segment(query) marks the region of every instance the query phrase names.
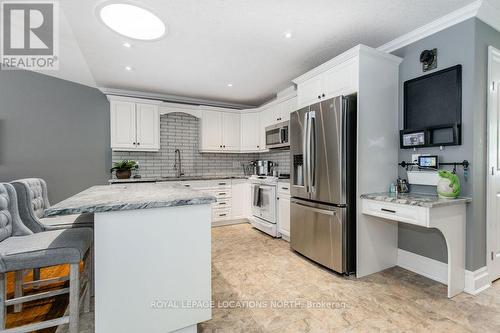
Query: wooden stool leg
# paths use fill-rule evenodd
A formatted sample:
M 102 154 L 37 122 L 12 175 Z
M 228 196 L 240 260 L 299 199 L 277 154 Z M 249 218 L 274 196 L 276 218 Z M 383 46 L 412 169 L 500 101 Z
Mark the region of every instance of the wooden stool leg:
M 86 285 L 84 299 L 84 312 L 87 313 L 90 311 L 91 295 L 91 285 L 92 281 L 91 276 L 91 268 L 90 266 L 92 262 L 91 258 L 91 254 L 90 249 L 86 259 L 84 263 L 85 277 L 85 281 Z
M 79 295 L 80 291 L 79 276 L 79 264 L 70 264 L 70 279 L 69 310 L 69 333 L 78 333 L 79 321 Z
M 4 273 L 0 273 L 0 329 L 3 330 L 5 329 L 6 315 L 6 309 L 5 305 L 6 297 L 6 292 L 5 275 Z
M 33 272 L 33 281 L 39 281 L 41 278 L 41 269 L 39 268 L 34 268 L 32 274 Z M 39 284 L 33 284 L 32 288 L 35 289 L 39 289 Z
M 24 271 L 20 270 L 16 271 L 15 272 L 15 283 L 14 298 L 18 298 L 23 296 L 23 279 Z M 14 307 L 14 312 L 17 313 L 21 312 L 22 310 L 23 305 L 21 304 L 15 304 Z

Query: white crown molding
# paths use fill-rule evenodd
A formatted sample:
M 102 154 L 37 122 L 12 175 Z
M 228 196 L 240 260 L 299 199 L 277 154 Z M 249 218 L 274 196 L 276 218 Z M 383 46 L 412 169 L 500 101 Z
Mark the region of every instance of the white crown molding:
M 447 284 L 448 265 L 439 261 L 400 249 L 398 249 L 397 260 L 397 266 L 398 266 L 443 284 Z M 486 266 L 474 271 L 465 270 L 465 289 L 464 291 L 472 295 L 476 295 L 492 286 L 489 280 L 487 267 Z
M 414 30 L 391 41 L 377 48 L 377 50 L 390 53 L 401 48 L 433 34 L 471 18 L 476 17 L 484 3 L 489 0 L 478 0 L 468 5 L 450 13 L 421 27 Z
M 500 31 L 500 0 L 483 0 L 483 3 L 479 10 L 477 14 L 477 18 L 489 25 L 498 31 Z
M 185 104 L 198 105 L 226 108 L 237 109 L 241 109 L 254 108 L 257 106 L 235 103 L 221 102 L 205 99 L 193 98 L 175 95 L 164 94 L 144 92 L 129 90 L 116 89 L 110 88 L 101 87 L 97 88 L 105 95 L 109 95 L 129 97 L 146 99 Z
M 356 57 L 362 53 L 374 57 L 385 60 L 390 62 L 401 63 L 403 59 L 385 52 L 377 50 L 362 44 L 360 44 L 344 52 L 332 59 L 324 63 L 302 75 L 294 79 L 292 82 L 296 84 L 299 84 L 326 71 L 347 61 Z

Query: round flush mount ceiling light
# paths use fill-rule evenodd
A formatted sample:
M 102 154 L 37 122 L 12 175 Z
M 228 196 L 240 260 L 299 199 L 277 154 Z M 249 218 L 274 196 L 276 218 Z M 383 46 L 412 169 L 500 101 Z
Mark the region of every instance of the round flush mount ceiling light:
M 140 7 L 131 4 L 121 3 L 109 3 L 97 9 L 98 16 L 106 26 L 121 35 L 132 39 L 141 40 L 155 40 L 164 36 L 166 32 L 166 25 L 161 19 L 150 11 Z

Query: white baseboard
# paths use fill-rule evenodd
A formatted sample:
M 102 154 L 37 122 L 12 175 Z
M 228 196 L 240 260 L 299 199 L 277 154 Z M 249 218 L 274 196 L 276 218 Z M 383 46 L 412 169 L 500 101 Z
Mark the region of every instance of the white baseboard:
M 220 221 L 216 221 L 212 222 L 212 227 L 216 227 L 232 225 L 239 224 L 250 223 L 248 219 L 244 218 L 243 219 L 227 220 Z
M 398 249 L 397 265 L 403 268 L 444 284 L 447 285 L 447 275 L 448 265 L 439 261 L 400 249 Z M 473 272 L 466 270 L 465 273 L 465 292 L 474 295 L 478 294 L 491 286 L 488 275 L 488 271 L 486 266 L 485 266 Z

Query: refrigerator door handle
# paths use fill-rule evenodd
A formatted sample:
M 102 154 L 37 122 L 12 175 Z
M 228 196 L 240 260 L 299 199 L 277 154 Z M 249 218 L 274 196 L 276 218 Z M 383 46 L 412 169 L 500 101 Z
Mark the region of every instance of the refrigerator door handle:
M 309 119 L 309 114 L 308 112 L 304 114 L 304 121 L 303 142 L 303 170 L 304 184 L 305 188 L 308 193 L 310 192 L 309 187 L 309 164 L 308 151 L 309 139 L 308 135 Z
M 308 128 L 309 132 L 309 149 L 308 153 L 309 165 L 309 182 L 310 192 L 314 192 L 314 188 L 316 184 L 316 115 L 314 111 L 311 111 L 309 117 L 309 124 Z
M 334 211 L 330 210 L 326 210 L 318 208 L 313 207 L 305 204 L 300 203 L 296 201 L 293 202 L 293 203 L 304 208 L 314 212 L 320 213 L 320 214 L 333 216 L 337 213 Z

